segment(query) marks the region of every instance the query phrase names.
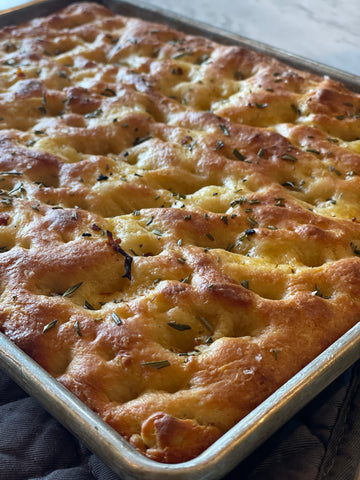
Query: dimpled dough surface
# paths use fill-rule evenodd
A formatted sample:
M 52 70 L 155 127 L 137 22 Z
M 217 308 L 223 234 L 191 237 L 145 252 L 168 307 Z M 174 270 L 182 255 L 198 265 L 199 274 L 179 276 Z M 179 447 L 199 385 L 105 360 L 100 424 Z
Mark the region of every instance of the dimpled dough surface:
M 181 462 L 195 457 L 360 319 L 360 97 L 333 80 L 298 71 L 268 57 L 237 46 L 221 46 L 203 38 L 189 36 L 166 27 L 116 15 L 98 4 L 73 4 L 59 13 L 0 31 L 0 228 L 1 330 L 145 455 L 160 462 Z

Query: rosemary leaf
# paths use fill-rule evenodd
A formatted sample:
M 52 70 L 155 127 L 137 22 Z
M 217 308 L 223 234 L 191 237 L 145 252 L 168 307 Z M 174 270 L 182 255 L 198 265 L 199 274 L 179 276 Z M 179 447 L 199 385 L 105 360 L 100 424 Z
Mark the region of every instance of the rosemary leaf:
M 44 327 L 42 331 L 42 333 L 44 333 L 56 326 L 56 325 L 58 321 L 56 318 L 55 320 L 54 320 L 46 325 Z
M 286 153 L 281 156 L 281 159 L 286 160 L 293 162 L 296 162 L 297 160 L 298 159 L 294 156 L 290 154 Z
M 178 323 L 174 321 L 169 321 L 167 324 L 174 329 L 179 331 L 183 331 L 191 329 L 191 327 L 190 325 Z
M 95 310 L 95 308 L 86 300 L 84 300 L 84 308 L 88 309 L 89 310 Z
M 75 330 L 78 336 L 81 337 L 82 337 L 82 333 L 80 329 L 79 321 L 76 321 L 74 325 Z
M 112 318 L 117 325 L 122 325 L 123 322 L 122 321 L 118 315 L 114 312 L 112 312 Z
M 162 368 L 170 366 L 170 362 L 167 360 L 163 360 L 159 361 L 155 361 L 145 362 L 141 364 L 144 366 L 149 366 L 156 369 L 162 369 Z
M 62 297 L 68 296 L 75 292 L 82 284 L 82 282 L 81 282 L 77 284 L 72 286 L 64 292 L 62 296 L 64 296 Z
M 247 157 L 242 154 L 237 148 L 234 148 L 233 150 L 233 154 L 236 158 L 237 160 L 241 161 L 245 161 Z

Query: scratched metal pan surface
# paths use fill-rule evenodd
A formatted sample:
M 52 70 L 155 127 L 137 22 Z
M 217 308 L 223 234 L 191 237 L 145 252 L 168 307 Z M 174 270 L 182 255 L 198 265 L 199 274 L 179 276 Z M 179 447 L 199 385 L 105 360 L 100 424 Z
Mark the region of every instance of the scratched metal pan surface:
M 100 458 L 125 480 L 165 480 L 191 478 L 193 480 L 201 479 L 214 480 L 222 478 L 306 404 L 352 364 L 360 358 L 360 322 L 349 331 L 254 410 L 198 457 L 188 462 L 171 465 L 160 464 L 146 458 L 133 449 L 125 440 L 0 332 L 0 367 L 5 371 L 26 391 L 35 398 L 70 431 L 79 438 Z M 124 15 L 135 16 L 154 22 L 164 23 L 188 33 L 202 35 L 224 44 L 240 44 L 275 57 L 297 68 L 328 76 L 340 81 L 353 90 L 360 92 L 360 78 L 356 76 L 287 53 L 258 42 L 223 32 L 215 28 L 199 24 L 179 16 L 175 16 L 157 8 L 115 0 L 97 1 Z M 69 0 L 42 0 L 32 2 L 23 7 L 10 9 L 0 15 L 0 27 L 20 23 L 35 17 L 49 14 L 73 2 Z

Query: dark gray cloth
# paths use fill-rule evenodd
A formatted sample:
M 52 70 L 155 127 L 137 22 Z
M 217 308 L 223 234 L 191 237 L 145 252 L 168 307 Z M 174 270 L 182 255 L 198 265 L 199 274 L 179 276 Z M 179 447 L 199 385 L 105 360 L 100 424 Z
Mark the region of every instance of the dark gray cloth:
M 358 362 L 312 401 L 298 414 L 226 477 L 226 480 L 240 479 L 255 480 L 354 480 L 360 459 L 360 362 Z M 117 476 L 52 417 L 33 399 L 29 397 L 4 373 L 0 371 L 0 480 L 120 480 Z

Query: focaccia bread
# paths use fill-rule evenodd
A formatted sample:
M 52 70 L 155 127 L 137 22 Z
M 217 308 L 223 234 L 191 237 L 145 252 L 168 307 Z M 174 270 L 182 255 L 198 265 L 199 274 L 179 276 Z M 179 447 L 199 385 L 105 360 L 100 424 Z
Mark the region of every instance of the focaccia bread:
M 360 96 L 331 79 L 296 70 L 264 55 L 238 46 L 224 46 L 137 19 L 115 15 L 100 4 L 78 3 L 52 15 L 0 31 L 0 280 L 1 290 L 0 329 L 146 456 L 161 462 L 181 462 L 199 454 L 360 319 Z

